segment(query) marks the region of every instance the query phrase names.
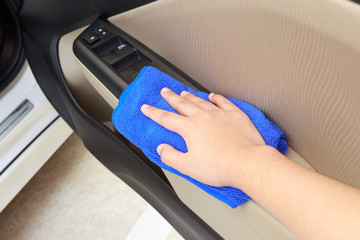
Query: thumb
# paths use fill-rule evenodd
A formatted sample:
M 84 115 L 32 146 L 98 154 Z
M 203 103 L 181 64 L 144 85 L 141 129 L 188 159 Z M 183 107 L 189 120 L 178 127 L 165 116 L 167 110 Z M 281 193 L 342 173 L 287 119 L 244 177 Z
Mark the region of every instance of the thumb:
M 181 172 L 181 168 L 183 164 L 183 161 L 185 154 L 177 150 L 171 146 L 167 144 L 161 144 L 157 147 L 157 151 L 161 158 L 161 161 L 165 164 Z

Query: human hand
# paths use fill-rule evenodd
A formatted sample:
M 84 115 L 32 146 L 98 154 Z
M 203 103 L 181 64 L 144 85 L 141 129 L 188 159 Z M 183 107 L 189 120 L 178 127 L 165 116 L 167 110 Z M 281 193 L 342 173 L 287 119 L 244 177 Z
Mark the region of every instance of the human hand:
M 141 109 L 142 113 L 164 127 L 181 135 L 185 141 L 188 149 L 188 153 L 183 153 L 178 151 L 171 146 L 166 144 L 159 145 L 157 149 L 163 163 L 178 170 L 178 171 L 199 181 L 214 186 L 234 186 L 237 179 L 238 169 L 253 158 L 258 157 L 266 145 L 262 137 L 253 124 L 247 115 L 236 106 L 223 96 L 215 94 L 209 94 L 210 103 L 188 92 L 184 91 L 179 95 L 167 88 L 161 89 L 161 95 L 179 114 L 169 112 L 147 105 L 143 105 Z
M 201 182 L 214 186 L 232 186 L 241 189 L 287 226 L 302 239 L 339 239 L 346 235 L 346 239 L 355 239 L 360 234 L 358 224 L 360 218 L 359 210 L 360 191 L 355 188 L 324 176 L 299 165 L 285 157 L 274 148 L 266 145 L 262 137 L 246 114 L 224 97 L 220 95 L 210 94 L 208 102 L 190 93 L 182 92 L 180 96 L 168 89 L 162 89 L 161 95 L 179 114 L 162 110 L 144 104 L 141 109 L 145 115 L 166 128 L 177 133 L 183 137 L 188 149 L 188 153 L 183 153 L 166 144 L 160 144 L 157 150 L 164 163 Z

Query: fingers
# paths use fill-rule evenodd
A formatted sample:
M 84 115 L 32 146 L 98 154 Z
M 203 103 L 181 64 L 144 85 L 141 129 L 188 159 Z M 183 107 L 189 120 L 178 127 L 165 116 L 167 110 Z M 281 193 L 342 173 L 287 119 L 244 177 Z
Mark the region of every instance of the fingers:
M 184 166 L 185 157 L 185 153 L 178 151 L 174 148 L 171 146 L 167 144 L 160 144 L 157 149 L 157 151 L 161 158 L 161 161 L 165 164 L 181 172 L 182 172 L 182 166 Z
M 154 121 L 160 125 L 170 130 L 179 134 L 181 134 L 181 130 L 186 128 L 183 127 L 186 126 L 186 118 L 178 114 L 153 107 L 146 104 L 144 104 L 141 108 L 141 112 L 146 116 Z
M 186 91 L 183 91 L 180 96 L 175 93 L 167 88 L 162 88 L 161 93 L 162 97 L 179 113 L 184 116 L 192 116 L 201 109 L 206 110 L 214 110 L 217 108 L 213 104 L 197 96 Z M 211 93 L 209 96 L 209 100 L 220 108 L 224 110 L 234 110 L 238 109 L 234 104 L 227 99 L 221 95 Z
M 228 111 L 234 110 L 238 110 L 237 106 L 235 105 L 223 96 L 218 94 L 210 93 L 209 96 L 209 100 L 213 103 L 215 104 L 220 108 L 224 110 L 230 110 Z
M 196 105 L 201 108 L 205 110 L 215 110 L 217 107 L 213 104 L 212 103 L 205 100 L 193 94 L 186 91 L 182 91 L 184 92 L 181 92 L 180 96 L 188 100 Z
M 186 116 L 190 116 L 199 111 L 199 107 L 197 106 L 193 103 L 181 97 L 169 89 L 167 88 L 163 88 L 160 93 L 161 93 L 161 95 L 174 109 L 182 115 Z

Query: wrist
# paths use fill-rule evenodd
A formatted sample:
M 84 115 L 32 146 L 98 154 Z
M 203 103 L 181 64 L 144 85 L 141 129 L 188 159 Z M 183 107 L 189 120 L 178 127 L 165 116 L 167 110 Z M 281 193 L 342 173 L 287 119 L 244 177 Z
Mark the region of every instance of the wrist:
M 236 165 L 233 169 L 230 180 L 231 182 L 230 186 L 238 188 L 246 192 L 250 189 L 255 185 L 259 185 L 259 181 L 261 181 L 264 175 L 264 171 L 268 171 L 269 170 L 267 162 L 273 161 L 274 159 L 278 159 L 282 154 L 272 147 L 267 145 L 261 146 L 255 146 L 248 149 L 245 157 L 243 153 L 239 153 L 237 157 L 238 160 Z

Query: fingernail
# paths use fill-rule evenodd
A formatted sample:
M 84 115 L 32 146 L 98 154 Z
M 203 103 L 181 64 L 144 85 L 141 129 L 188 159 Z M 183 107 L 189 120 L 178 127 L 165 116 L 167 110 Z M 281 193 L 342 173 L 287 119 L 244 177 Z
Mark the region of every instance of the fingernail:
M 161 92 L 164 93 L 168 92 L 170 89 L 166 87 L 165 87 L 163 88 L 162 88 Z
M 143 110 L 151 106 L 148 106 L 150 105 L 145 104 L 143 104 L 141 108 Z
M 160 156 L 161 154 L 162 144 L 160 144 L 157 148 L 157 152 Z
M 184 96 L 188 94 L 190 92 L 188 92 L 184 90 L 184 91 L 181 92 L 180 96 Z
M 209 96 L 209 98 L 211 98 L 216 95 L 214 93 L 210 93 Z

